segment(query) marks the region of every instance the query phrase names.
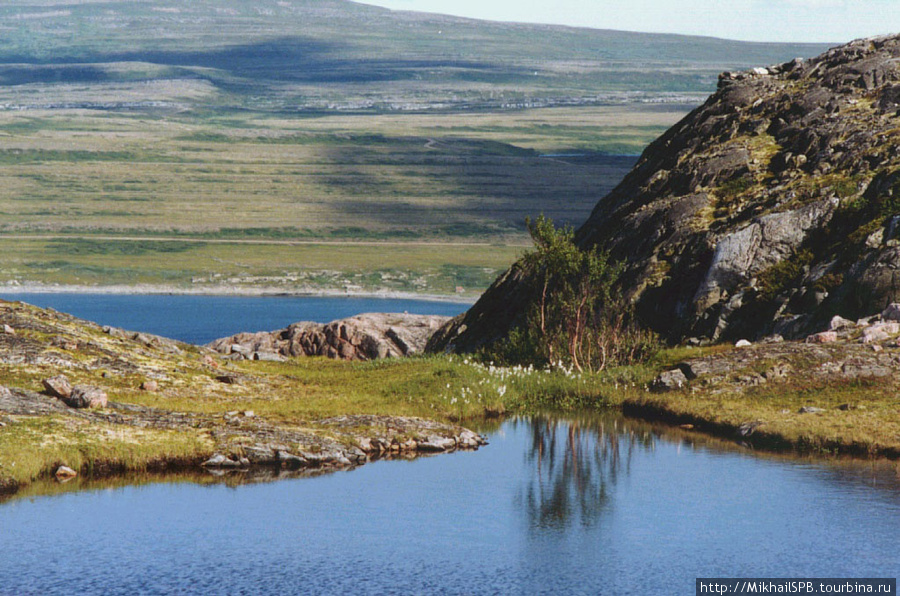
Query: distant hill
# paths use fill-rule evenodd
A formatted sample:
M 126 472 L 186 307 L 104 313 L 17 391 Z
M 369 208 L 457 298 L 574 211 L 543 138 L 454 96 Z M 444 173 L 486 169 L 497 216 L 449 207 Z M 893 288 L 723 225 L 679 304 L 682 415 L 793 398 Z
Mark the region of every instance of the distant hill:
M 213 104 L 259 107 L 344 108 L 501 107 L 631 99 L 668 93 L 711 93 L 718 72 L 817 54 L 826 48 L 820 44 L 769 44 L 738 42 L 712 38 L 620 32 L 556 26 L 498 23 L 412 12 L 398 12 L 342 0 L 251 1 L 247 0 L 159 0 L 105 1 L 83 0 L 9 0 L 0 7 L 0 82 L 5 85 L 40 83 L 102 83 L 148 80 L 198 80 L 211 82 L 219 91 Z

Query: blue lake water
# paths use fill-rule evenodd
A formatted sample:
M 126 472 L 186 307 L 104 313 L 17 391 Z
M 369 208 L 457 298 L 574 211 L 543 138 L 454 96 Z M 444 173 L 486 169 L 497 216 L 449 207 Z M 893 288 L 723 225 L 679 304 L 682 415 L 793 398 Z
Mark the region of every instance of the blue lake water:
M 82 491 L 48 497 L 14 500 L 0 506 L 0 594 L 659 594 L 693 594 L 695 577 L 897 577 L 900 572 L 900 486 L 895 465 L 832 463 L 761 457 L 686 435 L 670 435 L 646 424 L 611 416 L 584 420 L 512 420 L 490 433 L 491 445 L 480 450 L 408 461 L 385 461 L 319 477 L 237 486 L 163 483 Z
M 897 462 L 828 461 L 759 455 L 729 444 L 612 415 L 564 419 L 510 420 L 487 431 L 491 444 L 481 450 L 406 461 L 383 461 L 323 476 L 264 483 L 159 482 L 132 486 L 79 479 L 66 486 L 51 485 L 52 496 L 20 496 L 0 504 L 0 595 L 37 594 L 693 594 L 696 577 L 897 577 L 900 573 L 900 474 Z M 233 298 L 194 296 L 85 296 L 47 295 L 11 296 L 101 322 L 201 343 L 236 331 L 273 329 L 301 319 L 325 321 L 366 311 L 401 311 L 454 314 L 466 305 L 365 299 Z
M 469 305 L 464 303 L 405 299 L 333 297 L 273 296 L 259 297 L 186 295 L 131 295 L 101 294 L 11 293 L 0 294 L 0 298 L 25 302 L 38 306 L 51 308 L 102 324 L 151 333 L 195 344 L 204 344 L 219 338 L 246 331 L 272 331 L 302 320 L 324 323 L 366 312 L 402 312 L 454 316 L 466 310 Z

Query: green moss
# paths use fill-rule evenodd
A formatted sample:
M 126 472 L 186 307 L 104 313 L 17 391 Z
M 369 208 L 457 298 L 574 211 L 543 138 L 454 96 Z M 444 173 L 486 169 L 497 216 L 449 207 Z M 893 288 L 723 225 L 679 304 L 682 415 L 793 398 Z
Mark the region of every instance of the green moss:
M 791 258 L 778 262 L 762 272 L 757 277 L 758 296 L 764 301 L 774 300 L 782 291 L 797 281 L 804 273 L 813 260 L 814 256 L 809 250 L 801 250 Z
M 728 180 L 716 190 L 716 194 L 723 199 L 730 200 L 746 192 L 755 185 L 755 181 L 752 176 L 746 175 Z
M 812 285 L 813 290 L 830 292 L 841 285 L 843 282 L 843 275 L 839 273 L 830 273 L 823 276 Z

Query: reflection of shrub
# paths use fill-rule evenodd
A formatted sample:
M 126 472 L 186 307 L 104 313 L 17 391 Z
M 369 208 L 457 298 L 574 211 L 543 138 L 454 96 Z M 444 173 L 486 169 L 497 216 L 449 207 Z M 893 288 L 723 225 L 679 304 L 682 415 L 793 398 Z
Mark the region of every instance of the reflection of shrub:
M 608 254 L 598 249 L 583 250 L 574 245 L 574 234 L 571 228 L 556 229 L 549 219 L 541 217 L 534 221 L 528 221 L 528 228 L 535 245 L 535 250 L 525 255 L 518 264 L 528 272 L 534 298 L 528 306 L 525 324 L 511 332 L 507 339 L 498 343 L 492 356 L 509 363 L 527 363 L 539 365 L 558 365 L 579 370 L 600 370 L 608 366 L 644 359 L 655 352 L 656 341 L 653 335 L 637 326 L 631 309 L 613 289 L 622 269 L 620 264 L 610 262 Z

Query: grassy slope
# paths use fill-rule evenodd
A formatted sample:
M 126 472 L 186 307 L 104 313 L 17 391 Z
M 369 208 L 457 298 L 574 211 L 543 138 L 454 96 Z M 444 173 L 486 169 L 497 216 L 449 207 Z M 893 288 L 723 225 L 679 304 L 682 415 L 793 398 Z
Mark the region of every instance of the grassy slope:
M 191 287 L 191 279 L 218 280 L 267 277 L 320 279 L 319 288 L 342 288 L 347 284 L 383 289 L 447 293 L 459 286 L 478 292 L 514 259 L 527 240 L 522 224 L 524 217 L 543 212 L 558 221 L 576 224 L 587 216 L 597 199 L 630 167 L 631 158 L 566 159 L 538 157 L 537 152 L 635 151 L 683 114 L 682 106 L 560 108 L 501 114 L 480 114 L 463 120 L 451 114 L 399 115 L 336 115 L 299 119 L 278 115 L 246 114 L 198 119 L 191 115 L 108 114 L 82 111 L 0 112 L 0 203 L 2 243 L 17 247 L 0 258 L 0 279 L 72 284 L 153 283 Z M 383 243 L 376 249 L 334 244 L 285 248 L 284 241 L 361 241 Z M 426 286 L 380 284 L 380 274 L 430 280 Z M 64 235 L 70 239 L 20 241 L 21 234 Z M 188 245 L 147 243 L 162 238 L 205 241 Z M 421 243 L 463 243 L 451 250 Z M 269 242 L 269 246 L 250 246 L 225 240 Z M 112 234 L 123 238 L 117 245 L 101 239 Z M 407 243 L 403 246 L 384 244 L 389 240 Z

